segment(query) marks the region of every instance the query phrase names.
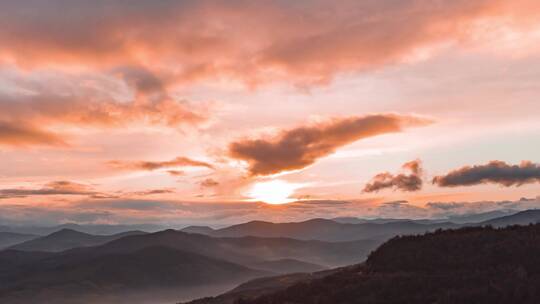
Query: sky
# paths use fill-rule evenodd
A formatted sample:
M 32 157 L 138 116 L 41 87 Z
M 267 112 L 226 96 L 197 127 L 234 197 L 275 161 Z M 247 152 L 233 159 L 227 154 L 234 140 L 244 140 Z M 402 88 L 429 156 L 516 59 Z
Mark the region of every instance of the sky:
M 200 224 L 221 225 L 253 220 L 297 221 L 315 217 L 357 216 L 361 217 L 432 218 L 497 210 L 537 208 L 540 204 L 540 4 L 534 0 L 360 0 L 263 1 L 81 0 L 21 1 L 7 0 L 0 2 L 0 224 L 51 225 L 61 223 L 109 224 L 130 223 Z

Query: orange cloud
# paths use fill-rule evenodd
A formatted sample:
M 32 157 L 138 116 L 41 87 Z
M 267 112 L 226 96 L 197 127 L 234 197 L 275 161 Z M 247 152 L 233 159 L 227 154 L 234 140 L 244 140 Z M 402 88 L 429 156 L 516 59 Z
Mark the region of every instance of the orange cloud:
M 4 135 L 0 140 L 13 145 L 21 145 L 24 140 L 25 145 L 37 144 L 58 145 L 65 144 L 65 135 L 57 131 L 68 127 L 74 127 L 78 129 L 97 128 L 115 129 L 134 125 L 149 126 L 164 126 L 170 128 L 176 128 L 187 125 L 197 125 L 208 120 L 208 110 L 203 106 L 195 106 L 184 100 L 177 100 L 170 96 L 166 83 L 150 72 L 142 68 L 128 67 L 116 68 L 112 73 L 121 78 L 132 92 L 133 96 L 124 96 L 124 100 L 113 93 L 110 87 L 111 83 L 97 83 L 96 87 L 89 85 L 72 85 L 73 79 L 68 75 L 61 79 L 59 84 L 54 81 L 39 83 L 34 83 L 23 78 L 16 78 L 14 82 L 19 85 L 17 93 L 5 94 L 0 93 L 0 130 Z M 92 83 L 91 77 L 98 77 L 93 75 L 79 81 Z M 64 86 L 68 88 L 57 89 Z
M 384 189 L 391 188 L 398 190 L 410 192 L 421 190 L 423 184 L 421 163 L 418 159 L 410 162 L 405 163 L 402 167 L 405 170 L 410 171 L 410 174 L 402 174 L 394 175 L 388 172 L 384 172 L 376 175 L 370 183 L 366 184 L 363 191 L 367 193 L 373 192 L 377 192 Z
M 52 133 L 38 129 L 28 125 L 25 125 L 24 122 L 17 123 L 0 122 L 0 145 L 19 146 L 39 145 L 48 146 L 65 146 L 67 145 L 62 138 Z
M 180 170 L 169 170 L 166 172 L 172 176 L 181 176 L 185 175 L 185 172 Z
M 90 196 L 100 194 L 96 192 L 90 187 L 86 185 L 69 181 L 54 181 L 46 184 L 43 187 L 35 189 L 20 188 L 6 189 L 0 189 L 0 199 L 13 198 L 21 198 L 30 196 L 41 195 L 77 195 Z
M 206 119 L 204 112 L 199 113 L 185 101 L 178 101 L 171 97 L 168 91 L 168 83 L 150 71 L 140 67 L 123 66 L 119 67 L 108 73 L 121 78 L 134 95 L 129 101 L 121 100 L 110 92 L 111 82 L 98 82 L 93 86 L 87 85 L 72 85 L 73 80 L 92 84 L 92 77 L 98 77 L 92 73 L 85 78 L 79 79 L 74 75 L 66 74 L 61 77 L 44 83 L 33 83 L 23 77 L 14 79 L 21 86 L 17 89 L 25 92 L 17 94 L 0 94 L 0 119 L 9 120 L 22 120 L 31 121 L 41 124 L 72 124 L 78 126 L 122 126 L 130 122 L 134 122 L 175 127 L 181 124 L 197 123 Z M 61 91 L 54 87 L 66 87 Z
M 443 43 L 463 41 L 474 35 L 474 26 L 478 21 L 493 19 L 512 24 L 538 17 L 538 3 L 532 0 L 478 0 L 432 1 L 428 0 L 378 1 L 363 1 L 343 0 L 338 2 L 321 0 L 289 3 L 281 1 L 247 2 L 240 0 L 219 2 L 202 0 L 152 2 L 141 0 L 90 3 L 80 0 L 66 2 L 58 0 L 44 2 L 36 0 L 22 3 L 14 0 L 5 0 L 0 5 L 0 27 L 10 29 L 0 33 L 0 58 L 25 66 L 58 66 L 69 65 L 105 68 L 129 65 L 146 67 L 180 82 L 208 78 L 222 77 L 239 79 L 248 83 L 256 83 L 280 80 L 292 80 L 298 83 L 313 83 L 329 81 L 336 73 L 368 69 L 405 60 L 419 50 Z
M 215 187 L 219 185 L 219 182 L 211 178 L 207 178 L 199 182 L 200 187 L 203 188 L 210 188 Z
M 441 187 L 447 187 L 470 186 L 489 183 L 498 184 L 507 187 L 540 182 L 540 165 L 528 161 L 524 161 L 519 165 L 511 165 L 501 161 L 492 161 L 487 164 L 483 165 L 467 166 L 454 170 L 445 175 L 437 176 L 433 178 L 433 183 Z
M 176 157 L 175 159 L 168 161 L 120 161 L 116 160 L 107 162 L 111 166 L 119 169 L 136 170 L 152 171 L 154 170 L 188 166 L 195 167 L 205 167 L 209 169 L 214 169 L 214 166 L 211 164 L 206 162 L 194 160 L 186 157 Z M 171 170 L 166 171 L 172 175 L 182 175 L 181 171 Z
M 268 175 L 307 167 L 312 164 L 318 159 L 333 153 L 336 149 L 359 140 L 383 134 L 401 132 L 405 127 L 422 126 L 430 123 L 430 121 L 422 118 L 389 114 L 367 116 L 336 119 L 314 125 L 301 127 L 283 131 L 273 139 L 246 139 L 231 143 L 229 147 L 229 155 L 234 158 L 245 161 L 249 164 L 249 171 L 251 175 Z

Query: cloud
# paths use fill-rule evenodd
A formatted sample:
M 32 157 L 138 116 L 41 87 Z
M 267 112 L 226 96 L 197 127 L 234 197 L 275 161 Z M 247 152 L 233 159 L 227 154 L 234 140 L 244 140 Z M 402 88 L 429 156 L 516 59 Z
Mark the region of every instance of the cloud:
M 457 209 L 460 209 L 466 206 L 467 203 L 459 202 L 427 202 L 426 207 L 434 209 L 439 209 L 445 211 Z
M 123 128 L 127 126 L 158 126 L 170 128 L 178 128 L 182 126 L 196 126 L 208 120 L 208 109 L 203 105 L 195 106 L 188 101 L 175 98 L 169 94 L 167 85 L 150 72 L 141 68 L 123 67 L 111 72 L 127 84 L 128 91 L 120 89 L 122 85 L 109 76 L 103 77 L 92 73 L 82 76 L 67 74 L 46 73 L 35 75 L 35 79 L 15 71 L 16 76 L 7 77 L 8 82 L 13 82 L 15 90 L 9 93 L 4 92 L 0 93 L 0 131 L 3 135 L 4 141 L 19 144 L 24 140 L 27 145 L 49 143 L 57 145 L 65 143 L 64 135 L 59 130 L 104 129 L 110 130 Z
M 518 165 L 510 165 L 505 162 L 494 160 L 484 165 L 466 166 L 452 171 L 444 175 L 434 177 L 432 182 L 436 185 L 442 187 L 472 186 L 482 184 L 498 184 L 505 187 L 516 186 L 532 183 L 536 183 L 540 182 L 540 165 L 525 160 Z
M 314 163 L 320 158 L 327 156 L 332 153 L 338 148 L 359 140 L 383 134 L 400 132 L 407 127 L 421 126 L 431 123 L 429 120 L 412 116 L 404 116 L 389 114 L 379 114 L 366 116 L 334 119 L 329 121 L 307 126 L 299 127 L 283 131 L 273 138 L 267 139 L 245 139 L 231 143 L 229 147 L 229 155 L 233 158 L 245 161 L 249 164 L 249 172 L 252 176 L 259 175 L 267 175 L 304 168 Z
M 46 184 L 43 187 L 35 189 L 21 188 L 4 189 L 0 189 L 0 199 L 17 198 L 22 198 L 30 196 L 51 195 L 75 195 L 92 196 L 100 193 L 93 190 L 90 186 L 82 184 L 69 181 L 54 181 Z
M 373 210 L 373 214 L 375 217 L 386 218 L 408 218 L 412 219 L 425 218 L 429 216 L 429 211 L 425 208 L 411 204 L 407 201 L 393 201 L 391 202 L 385 202 L 379 205 Z
M 205 167 L 209 169 L 214 169 L 214 166 L 212 164 L 202 161 L 195 160 L 185 157 L 175 157 L 177 158 L 167 161 L 121 161 L 117 160 L 109 161 L 108 164 L 113 167 L 118 169 L 131 170 L 135 170 L 152 171 L 160 169 L 174 168 L 179 167 Z M 172 175 L 181 175 L 183 171 L 171 170 L 166 171 Z
M 388 172 L 384 172 L 376 175 L 371 181 L 370 183 L 366 184 L 363 191 L 367 193 L 376 192 L 389 188 L 396 190 L 411 192 L 421 190 L 423 184 L 421 163 L 420 160 L 416 160 L 405 163 L 402 167 L 405 171 L 410 171 L 410 174 L 401 174 L 395 175 Z
M 153 195 L 166 194 L 175 193 L 175 190 L 173 189 L 150 189 L 152 190 L 134 191 L 136 192 L 123 193 L 125 197 L 126 196 L 132 196 L 130 195 L 139 196 L 149 196 Z
M 0 121 L 0 145 L 19 146 L 28 146 L 32 145 L 49 146 L 67 146 L 66 142 L 61 138 L 55 134 L 25 125 L 22 121 L 18 124 L 5 122 Z
M 166 172 L 172 176 L 181 176 L 185 175 L 185 172 L 181 170 L 169 170 Z
M 318 83 L 328 81 L 337 73 L 370 69 L 406 60 L 421 51 L 445 44 L 456 43 L 479 37 L 480 30 L 474 30 L 479 21 L 493 20 L 517 27 L 514 23 L 525 23 L 537 16 L 537 2 L 529 0 L 516 0 L 509 3 L 503 0 L 451 1 L 409 0 L 395 1 L 390 0 L 366 1 L 343 0 L 338 2 L 325 0 L 287 2 L 278 0 L 250 2 L 243 0 L 220 1 L 202 0 L 170 1 L 95 1 L 75 0 L 29 1 L 3 0 L 0 5 L 0 26 L 11 30 L 0 33 L 0 57 L 25 67 L 71 65 L 101 68 L 131 65 L 162 70 L 172 78 L 184 82 L 207 78 L 235 78 L 247 82 L 266 82 L 285 79 L 305 83 Z
M 199 185 L 203 188 L 210 188 L 215 187 L 219 185 L 219 182 L 211 178 L 207 178 L 199 182 Z

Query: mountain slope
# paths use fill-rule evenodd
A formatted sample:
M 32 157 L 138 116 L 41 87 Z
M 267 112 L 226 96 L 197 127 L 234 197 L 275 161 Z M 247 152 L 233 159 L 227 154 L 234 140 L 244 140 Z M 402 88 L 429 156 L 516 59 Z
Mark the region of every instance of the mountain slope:
M 322 304 L 391 303 L 478 303 L 540 303 L 540 292 L 537 287 L 540 283 L 540 224 L 528 226 L 515 226 L 498 229 L 487 227 L 465 228 L 457 230 L 439 231 L 422 236 L 410 236 L 394 238 L 372 253 L 365 264 L 349 267 L 320 279 L 301 282 L 280 291 L 254 299 L 248 298 L 236 300 L 236 304 L 271 304 L 284 303 L 307 304 L 315 303 Z
M 527 210 L 519 212 L 514 214 L 493 219 L 486 221 L 480 223 L 480 225 L 488 225 L 496 227 L 502 227 L 510 225 L 522 225 L 535 224 L 540 222 L 540 210 L 536 209 L 530 209 L 532 210 Z
M 46 236 L 33 239 L 13 246 L 9 249 L 24 251 L 34 251 L 57 252 L 79 247 L 95 246 L 103 244 L 126 236 L 144 234 L 144 232 L 137 231 L 133 231 L 112 235 L 92 235 L 65 228 Z
M 30 300 L 34 302 L 40 301 L 59 303 L 74 303 L 81 298 L 145 291 L 155 295 L 156 299 L 161 296 L 155 290 L 166 290 L 173 291 L 205 285 L 225 284 L 238 283 L 253 278 L 269 274 L 225 261 L 210 258 L 200 255 L 164 247 L 148 247 L 131 253 L 111 254 L 93 257 L 80 261 L 62 263 L 52 266 L 26 267 L 21 271 L 4 280 L 0 286 L 0 303 L 16 303 Z
M 0 232 L 0 250 L 18 244 L 37 238 L 39 236 L 29 234 L 25 234 L 10 232 Z
M 320 271 L 327 269 L 326 267 L 319 265 L 298 260 L 294 259 L 280 259 L 278 260 L 273 260 L 267 261 L 251 264 L 251 266 L 257 269 L 281 274 L 300 273 L 310 273 Z
M 253 279 L 242 284 L 227 292 L 215 297 L 207 297 L 191 301 L 189 304 L 233 304 L 240 298 L 248 298 L 252 299 L 264 295 L 271 294 L 278 291 L 286 289 L 288 287 L 300 282 L 308 282 L 312 280 L 319 279 L 334 273 L 340 270 L 327 270 L 314 273 L 298 273 Z

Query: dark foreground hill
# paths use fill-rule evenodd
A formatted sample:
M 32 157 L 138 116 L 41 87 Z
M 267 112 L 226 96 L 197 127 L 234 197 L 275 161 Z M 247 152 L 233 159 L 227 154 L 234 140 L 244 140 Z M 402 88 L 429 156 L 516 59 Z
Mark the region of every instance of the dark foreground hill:
M 402 303 L 457 303 L 493 304 L 502 303 L 540 303 L 540 224 L 526 226 L 514 226 L 498 229 L 489 227 L 479 228 L 465 228 L 457 230 L 439 231 L 421 236 L 409 236 L 393 238 L 371 254 L 365 264 L 349 267 L 319 279 L 300 282 L 280 291 L 253 299 L 248 298 L 236 300 L 236 304 L 309 304 Z

